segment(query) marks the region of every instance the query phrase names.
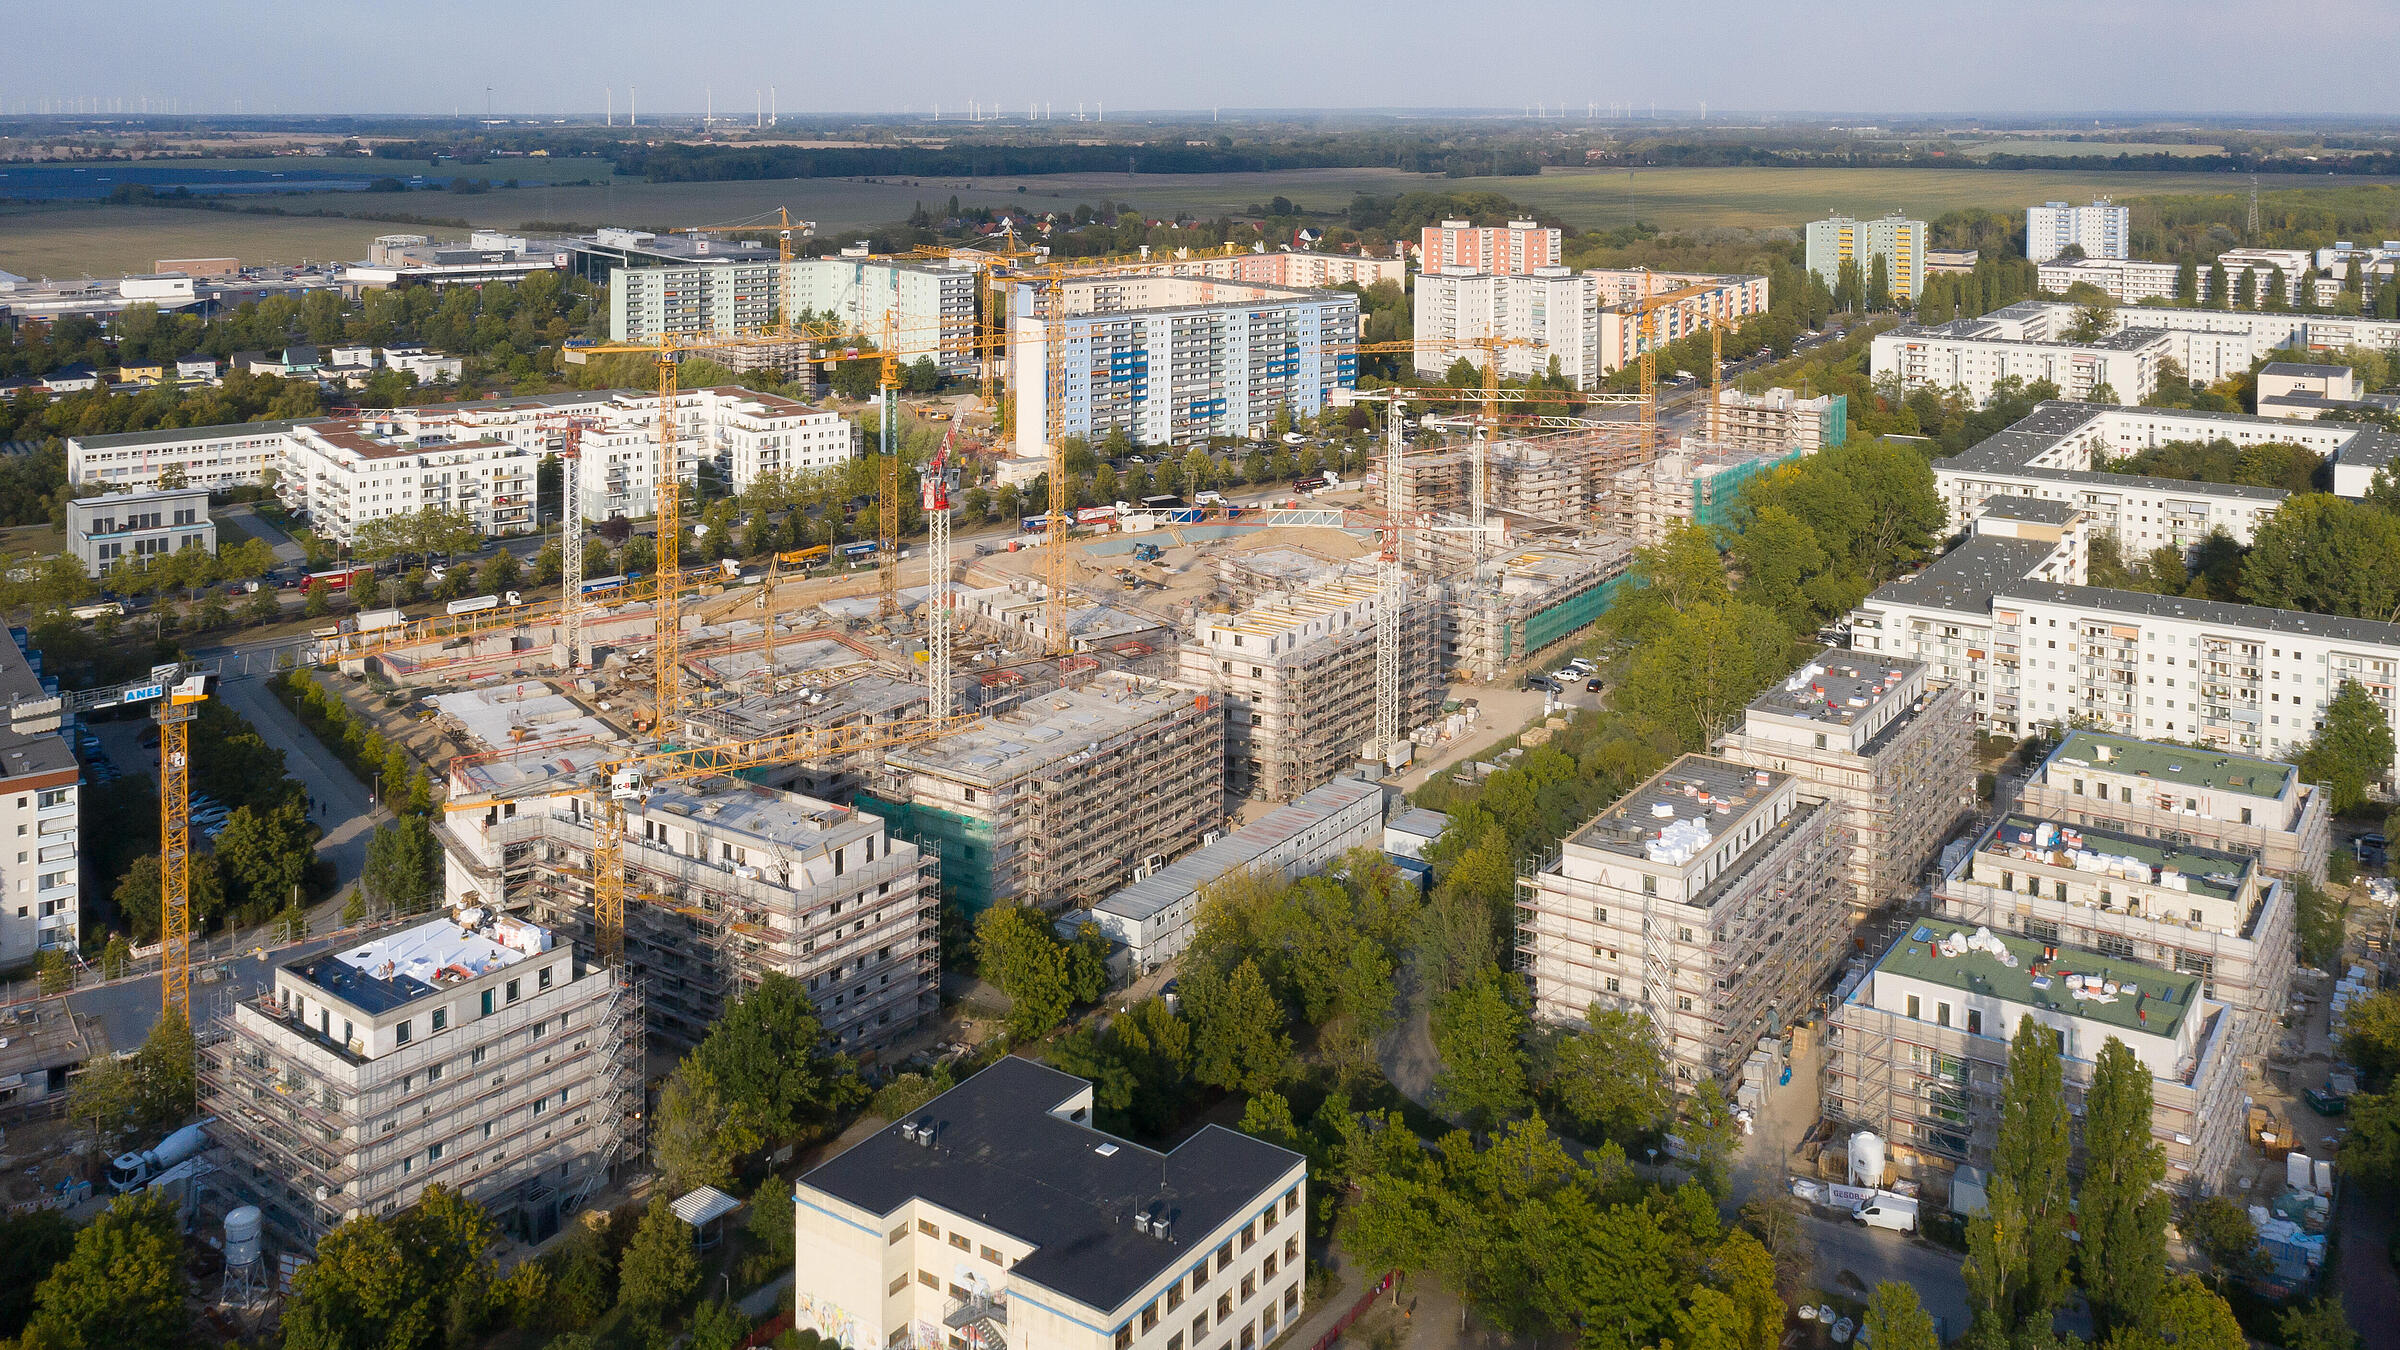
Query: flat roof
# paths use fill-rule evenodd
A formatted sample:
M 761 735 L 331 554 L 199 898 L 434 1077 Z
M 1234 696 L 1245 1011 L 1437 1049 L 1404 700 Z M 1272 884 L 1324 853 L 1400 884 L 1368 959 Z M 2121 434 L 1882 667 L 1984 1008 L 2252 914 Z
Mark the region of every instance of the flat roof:
M 2172 882 L 2179 877 L 2182 890 L 2221 900 L 2233 900 L 2252 867 L 2252 859 L 2195 845 L 2179 845 L 2111 829 L 2070 824 L 2031 813 L 2010 813 L 1978 841 L 1978 852 L 2106 875 L 2108 867 L 2130 860 L 2147 874 L 2124 879 L 2175 888 Z
M 1576 845 L 1687 870 L 1697 866 L 1721 834 L 1730 834 L 1755 813 L 1791 776 L 1700 754 L 1685 754 L 1625 795 L 1570 837 Z M 1765 830 L 1719 872 L 1715 880 L 1686 903 L 1705 908 L 1747 871 L 1748 861 L 1780 843 L 1791 826 L 1808 818 L 1817 807 L 1802 801 L 1779 823 Z
M 2010 494 L 1995 494 L 1986 498 L 1978 510 L 1979 515 L 2015 520 L 2063 525 L 2070 523 L 2080 514 L 2081 508 L 2072 503 L 2047 500 Z
M 1093 910 L 1144 922 L 1187 898 L 1202 887 L 1252 863 L 1273 848 L 1369 798 L 1380 798 L 1385 790 L 1378 784 L 1352 778 L 1337 778 L 1277 808 L 1213 844 L 1191 852 L 1157 872 L 1124 887 L 1092 905 Z
M 803 856 L 827 847 L 838 836 L 843 843 L 855 835 L 860 824 L 874 820 L 853 809 L 799 794 L 729 778 L 709 778 L 653 784 L 648 799 L 637 809 L 642 816 L 679 815 L 713 831 L 739 835 Z
M 2015 959 L 2013 967 L 1988 951 L 1969 946 L 1960 956 L 1945 956 L 1939 943 L 1952 932 L 1969 939 L 1977 930 L 1930 918 L 1916 921 L 1878 964 L 1877 970 L 2060 1013 L 2121 1030 L 2174 1038 L 2183 1019 L 2200 1002 L 2200 981 L 2194 976 L 2177 974 L 2085 949 L 2057 947 L 2055 959 L 2044 960 L 2045 944 L 2005 934 L 1990 935 Z M 2103 988 L 2096 997 L 2075 997 L 2068 976 L 2097 976 L 2119 984 L 2113 996 Z M 1982 1034 L 2005 1041 L 2014 1027 L 1989 1028 Z
M 287 965 L 285 969 L 318 988 L 372 1015 L 403 1007 L 438 990 L 513 966 L 536 952 L 551 950 L 552 936 L 548 929 L 505 917 L 471 930 L 445 916 L 348 948 L 339 949 Z
M 812 1190 L 884 1217 L 917 1200 L 1008 1233 L 1034 1249 L 1011 1268 L 1011 1277 L 1096 1309 L 1114 1310 L 1169 1273 L 1180 1273 L 1210 1255 L 1202 1241 L 1225 1223 L 1276 1200 L 1269 1190 L 1306 1163 L 1301 1155 L 1212 1123 L 1167 1152 L 1158 1152 L 1052 1113 L 1090 1086 L 1085 1080 L 1027 1059 L 1005 1057 L 916 1111 L 806 1173 L 799 1181 L 801 1204 Z M 1157 1238 L 1134 1228 L 1136 1215 L 1164 1215 L 1170 1236 Z M 919 1145 L 902 1132 L 921 1123 L 932 1126 L 931 1145 Z
M 0 780 L 67 771 L 79 772 L 79 765 L 62 732 L 18 733 L 8 721 L 0 721 Z M 0 703 L 8 704 L 50 697 L 23 646 L 19 630 L 11 629 L 10 640 L 0 643 Z
M 2052 752 L 2047 763 L 2151 778 L 2165 784 L 2187 784 L 2272 799 L 2280 797 L 2298 772 L 2293 764 L 2225 752 L 2217 752 L 2086 729 L 2071 731 Z
M 1850 725 L 1864 713 L 1894 696 L 1910 674 L 1923 668 L 1924 663 L 1906 658 L 1828 647 L 1789 677 L 1768 689 L 1746 706 L 1752 710 L 1832 725 Z
M 894 769 L 993 784 L 1031 775 L 1054 763 L 1079 755 L 1117 736 L 1178 716 L 1194 705 L 1195 696 L 1187 690 L 1148 685 L 1130 677 L 1108 675 L 1083 688 L 1051 690 L 1032 695 L 1013 710 L 988 719 L 969 730 L 947 738 L 889 750 L 885 762 Z
M 2342 376 L 2353 373 L 2349 367 L 2337 365 L 2278 361 L 2265 364 L 2258 373 L 2291 376 L 2320 377 Z

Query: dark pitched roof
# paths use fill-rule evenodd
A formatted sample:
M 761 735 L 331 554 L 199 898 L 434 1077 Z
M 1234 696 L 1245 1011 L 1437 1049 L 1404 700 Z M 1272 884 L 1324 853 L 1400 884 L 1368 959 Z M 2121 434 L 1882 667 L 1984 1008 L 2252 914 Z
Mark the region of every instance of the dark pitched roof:
M 1010 1270 L 1011 1281 L 1040 1286 L 1095 1309 L 1115 1310 L 1163 1275 L 1204 1258 L 1206 1235 L 1238 1215 L 1305 1162 L 1298 1154 L 1212 1123 L 1164 1155 L 1050 1113 L 1089 1085 L 1084 1080 L 1023 1058 L 1008 1056 L 918 1110 L 809 1172 L 800 1181 L 803 1198 L 810 1189 L 884 1216 L 916 1198 L 1011 1234 L 1036 1248 Z M 1162 1212 L 1172 1223 L 1166 1241 L 1136 1231 L 1133 1217 Z M 902 1133 L 903 1125 L 929 1121 L 935 1129 L 931 1148 L 914 1143 Z

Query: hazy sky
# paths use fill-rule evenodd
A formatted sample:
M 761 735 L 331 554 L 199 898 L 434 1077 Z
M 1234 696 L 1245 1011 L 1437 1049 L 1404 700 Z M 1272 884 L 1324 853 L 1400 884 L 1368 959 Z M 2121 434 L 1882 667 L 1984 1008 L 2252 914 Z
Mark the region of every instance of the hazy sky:
M 774 84 L 786 113 L 962 111 L 971 98 L 1013 110 L 1044 99 L 1062 120 L 1079 100 L 1117 110 L 1226 107 L 1508 107 L 1631 103 L 1639 108 L 1843 112 L 2030 112 L 2140 111 L 2379 115 L 2400 112 L 2389 70 L 2391 0 L 1719 0 L 1687 3 L 1545 0 L 1320 0 L 1316 3 L 1043 0 L 1042 4 L 629 0 L 308 0 L 154 0 L 98 16 L 83 6 L 29 3 L 0 10 L 0 111 L 17 112 L 44 97 L 178 100 L 182 111 L 479 113 L 486 95 L 501 113 L 599 112 L 613 84 L 620 113 L 631 84 L 644 111 L 698 113 L 710 85 L 719 115 L 750 113 L 754 92 Z

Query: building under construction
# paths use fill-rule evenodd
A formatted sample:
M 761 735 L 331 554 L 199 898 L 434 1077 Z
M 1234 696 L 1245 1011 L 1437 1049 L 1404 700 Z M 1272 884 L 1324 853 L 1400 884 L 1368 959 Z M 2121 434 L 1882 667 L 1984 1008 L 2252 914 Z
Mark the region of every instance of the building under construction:
M 625 802 L 626 964 L 644 984 L 650 1026 L 675 1042 L 699 1040 L 728 1004 L 772 970 L 805 983 L 827 1034 L 850 1053 L 874 1050 L 911 1031 L 938 1006 L 938 873 L 913 843 L 891 837 L 878 816 L 739 778 L 712 777 L 652 785 L 639 799 Z M 597 721 L 561 716 L 536 722 L 516 704 L 547 713 L 569 702 L 536 684 L 489 696 L 474 692 L 443 697 L 444 713 L 470 728 L 537 724 L 546 734 L 452 760 L 449 787 L 452 800 L 489 800 L 484 810 L 452 812 L 442 824 L 446 895 L 456 904 L 497 906 L 587 942 L 593 939 L 591 777 L 596 765 L 625 751 Z
M 1641 548 L 1656 545 L 1680 525 L 1694 523 L 1711 530 L 1731 526 L 1731 511 L 1743 487 L 1758 476 L 1811 452 L 1815 446 L 1762 453 L 1686 437 L 1677 448 L 1663 452 L 1653 462 L 1620 470 L 1610 479 L 1604 510 L 1609 527 Z
M 1711 1078 L 1730 1089 L 1756 1042 L 1803 1016 L 1821 983 L 1848 948 L 1847 832 L 1836 808 L 1804 798 L 1794 777 L 1701 755 L 1684 755 L 1522 870 L 1517 895 L 1519 966 L 1530 979 L 1536 1017 L 1555 1024 L 1580 1025 L 1595 1007 L 1644 1014 L 1681 1090 Z
M 1486 508 L 1560 525 L 1578 526 L 1588 521 L 1596 493 L 1617 473 L 1639 460 L 1635 429 L 1629 423 L 1624 430 L 1591 430 L 1532 439 L 1494 441 L 1486 449 Z M 1408 512 L 1465 512 L 1471 509 L 1473 451 L 1463 448 L 1404 457 L 1401 484 L 1401 510 Z
M 1597 620 L 1612 602 L 1633 553 L 1629 542 L 1610 534 L 1595 532 L 1580 536 L 1540 537 L 1522 546 L 1504 549 L 1488 559 L 1481 578 L 1461 577 L 1446 584 L 1447 602 L 1441 608 L 1444 670 L 1482 681 L 1498 680 L 1508 668 Z
M 855 798 L 861 808 L 889 819 L 894 833 L 918 841 L 929 858 L 938 857 L 947 894 L 972 915 L 996 902 L 1017 901 L 1055 910 L 1105 894 L 1130 877 L 1134 868 L 1194 846 L 1226 821 L 1223 713 L 1212 697 L 1118 672 L 1104 672 L 1078 687 L 1027 694 L 1013 709 L 948 738 L 888 750 L 870 789 Z
M 1847 437 L 1847 395 L 1832 394 L 1804 397 L 1789 388 L 1775 387 L 1756 393 L 1728 389 L 1719 394 L 1715 411 L 1717 441 L 1731 450 L 1753 454 L 1775 454 L 1797 449 L 1807 451 L 1841 444 Z
M 1376 733 L 1376 627 L 1383 595 L 1379 581 L 1338 574 L 1287 592 L 1269 593 L 1245 610 L 1228 615 L 1202 614 L 1177 654 L 1178 681 L 1220 697 L 1226 716 L 1226 784 L 1233 793 L 1287 802 L 1349 770 Z M 1400 608 L 1400 725 L 1404 731 L 1433 717 L 1441 701 L 1440 608 L 1413 585 Z

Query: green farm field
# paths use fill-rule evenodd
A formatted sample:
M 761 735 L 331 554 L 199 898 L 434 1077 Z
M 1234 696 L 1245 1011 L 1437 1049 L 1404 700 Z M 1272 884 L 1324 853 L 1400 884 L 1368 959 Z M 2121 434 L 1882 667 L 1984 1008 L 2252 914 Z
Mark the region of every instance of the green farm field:
M 954 193 L 967 205 L 1019 204 L 1036 210 L 1110 199 L 1152 216 L 1231 214 L 1280 194 L 1313 210 L 1338 210 L 1359 192 L 1490 191 L 1527 203 L 1579 228 L 1606 228 L 1638 220 L 1672 230 L 1703 227 L 1791 228 L 1834 209 L 1864 216 L 1898 209 L 1927 218 L 1964 206 L 2013 211 L 2042 201 L 2247 190 L 2246 177 L 2221 174 L 1879 169 L 1738 168 L 1560 169 L 1534 177 L 1448 179 L 1379 168 L 1212 175 L 1075 174 L 1003 178 L 827 179 L 661 184 L 618 178 L 599 186 L 528 185 L 470 195 L 426 191 L 375 200 L 393 211 L 512 229 L 536 220 L 655 227 L 757 219 L 781 205 L 831 235 L 904 218 L 918 202 L 939 210 Z M 30 276 L 106 276 L 147 269 L 162 257 L 234 256 L 249 264 L 364 258 L 370 239 L 388 232 L 455 232 L 376 220 L 270 216 L 135 207 L 45 206 L 0 212 L 0 269 Z M 528 164 L 585 175 L 593 161 L 516 161 L 493 167 L 501 178 Z M 279 206 L 366 208 L 359 197 L 276 198 Z M 2328 186 L 2323 176 L 2261 175 L 2264 188 Z M 379 160 L 391 172 L 413 172 L 427 166 Z

